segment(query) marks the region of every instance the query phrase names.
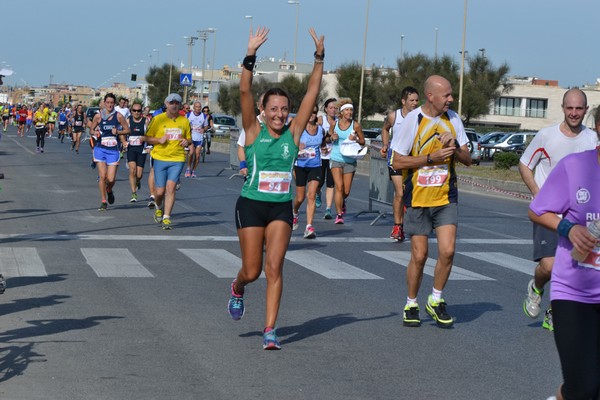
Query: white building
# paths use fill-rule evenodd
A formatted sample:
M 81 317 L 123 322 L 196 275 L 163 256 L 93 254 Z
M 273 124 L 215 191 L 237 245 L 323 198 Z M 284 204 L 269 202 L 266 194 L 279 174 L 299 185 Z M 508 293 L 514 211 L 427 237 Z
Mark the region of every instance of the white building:
M 510 127 L 516 130 L 538 130 L 544 127 L 561 122 L 564 118 L 561 107 L 563 95 L 568 89 L 559 87 L 557 81 L 542 80 L 529 77 L 512 77 L 507 81 L 513 85 L 513 89 L 508 93 L 503 95 L 491 105 L 489 114 L 473 120 L 472 124 L 478 124 L 502 127 Z M 587 97 L 590 111 L 585 120 L 588 126 L 593 126 L 591 115 L 595 107 L 600 106 L 600 86 L 581 87 Z

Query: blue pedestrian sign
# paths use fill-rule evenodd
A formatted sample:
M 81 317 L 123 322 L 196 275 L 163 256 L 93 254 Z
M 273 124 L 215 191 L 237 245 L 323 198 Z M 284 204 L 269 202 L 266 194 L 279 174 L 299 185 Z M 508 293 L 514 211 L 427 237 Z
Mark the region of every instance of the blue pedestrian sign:
M 180 76 L 180 85 L 183 86 L 192 86 L 192 74 L 187 74 L 181 73 Z

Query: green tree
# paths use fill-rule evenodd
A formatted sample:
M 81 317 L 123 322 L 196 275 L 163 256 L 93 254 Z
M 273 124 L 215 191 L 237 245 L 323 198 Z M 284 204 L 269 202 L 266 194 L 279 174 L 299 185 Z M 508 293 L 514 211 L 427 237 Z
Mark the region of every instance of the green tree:
M 290 112 L 296 113 L 305 94 L 308 87 L 309 74 L 300 79 L 293 75 L 288 75 L 283 78 L 281 82 L 273 82 L 268 80 L 263 77 L 255 77 L 252 87 L 253 94 L 256 101 L 258 100 L 260 95 L 264 93 L 268 90 L 275 87 L 280 88 L 286 92 L 290 98 L 291 108 Z M 231 85 L 223 85 L 220 87 L 218 100 L 220 108 L 225 112 L 233 115 L 237 115 L 241 112 L 239 90 L 239 84 L 233 84 Z M 319 96 L 319 101 L 322 97 L 322 90 Z
M 220 85 L 218 99 L 219 106 L 223 111 L 224 113 L 232 115 L 238 115 L 241 111 L 240 99 L 239 92 L 239 84 L 235 84 L 229 85 L 223 84 Z
M 466 125 L 469 124 L 471 120 L 489 112 L 490 105 L 503 94 L 510 92 L 512 89 L 512 85 L 505 82 L 510 67 L 505 63 L 496 68 L 491 63 L 484 55 L 479 55 L 470 59 L 468 65 L 468 72 L 464 75 L 463 88 L 462 117 Z
M 165 99 L 169 93 L 169 76 L 171 72 L 171 93 L 177 93 L 183 96 L 183 88 L 179 83 L 179 79 L 180 71 L 174 64 L 171 71 L 171 66 L 166 63 L 161 66 L 152 66 L 146 76 L 146 80 L 149 85 L 148 94 L 151 108 L 160 108 L 163 104 Z
M 353 102 L 356 111 L 354 115 L 358 116 L 358 105 L 360 101 L 360 93 L 362 66 L 356 62 L 343 65 L 337 69 L 336 73 L 338 81 L 337 91 L 340 98 L 350 98 Z M 379 69 L 373 67 L 367 75 L 365 70 L 365 78 L 363 88 L 362 107 L 361 118 L 365 118 L 376 113 L 381 111 L 382 106 L 379 102 L 378 90 L 381 86 L 381 73 Z

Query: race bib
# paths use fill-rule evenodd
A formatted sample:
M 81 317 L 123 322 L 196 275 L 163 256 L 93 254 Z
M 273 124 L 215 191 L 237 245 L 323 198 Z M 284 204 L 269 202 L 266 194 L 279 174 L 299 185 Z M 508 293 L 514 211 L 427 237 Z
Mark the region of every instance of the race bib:
M 312 147 L 308 147 L 308 148 L 303 149 L 298 152 L 298 159 L 307 160 L 316 158 L 317 154 L 316 153 L 316 149 Z
M 166 136 L 168 140 L 178 140 L 182 139 L 182 130 L 179 128 L 166 128 L 165 131 L 165 136 Z
M 445 183 L 448 178 L 449 173 L 447 165 L 442 165 L 438 166 L 433 166 L 421 167 L 418 171 L 418 175 L 417 186 L 426 187 L 440 187 Z
M 142 145 L 143 142 L 140 140 L 140 136 L 129 136 L 128 141 L 129 145 L 136 146 Z
M 258 191 L 264 193 L 285 194 L 289 193 L 292 179 L 292 175 L 291 172 L 263 171 L 259 172 L 259 178 Z
M 81 126 L 83 125 L 83 121 L 78 120 L 75 122 L 75 126 Z
M 116 137 L 103 137 L 101 143 L 104 146 L 109 147 L 113 147 L 117 146 L 117 141 Z

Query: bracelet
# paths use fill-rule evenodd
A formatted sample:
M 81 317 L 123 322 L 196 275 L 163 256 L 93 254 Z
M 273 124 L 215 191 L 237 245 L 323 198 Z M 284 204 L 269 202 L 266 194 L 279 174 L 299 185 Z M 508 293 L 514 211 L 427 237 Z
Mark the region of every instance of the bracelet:
M 317 61 L 323 62 L 325 55 L 325 53 L 319 55 L 315 50 L 314 54 L 315 62 L 319 62 Z
M 567 238 L 570 231 L 573 227 L 575 224 L 572 223 L 572 222 L 565 218 L 562 218 L 557 227 L 557 233 L 561 236 Z
M 324 62 L 325 61 L 321 59 L 321 60 L 315 58 L 314 63 L 317 64 L 323 64 Z
M 253 72 L 256 60 L 256 55 L 247 55 L 244 59 L 242 64 L 244 68 L 251 72 Z
M 241 161 L 240 162 L 239 166 L 240 168 L 241 169 L 247 169 L 247 161 L 245 160 Z

